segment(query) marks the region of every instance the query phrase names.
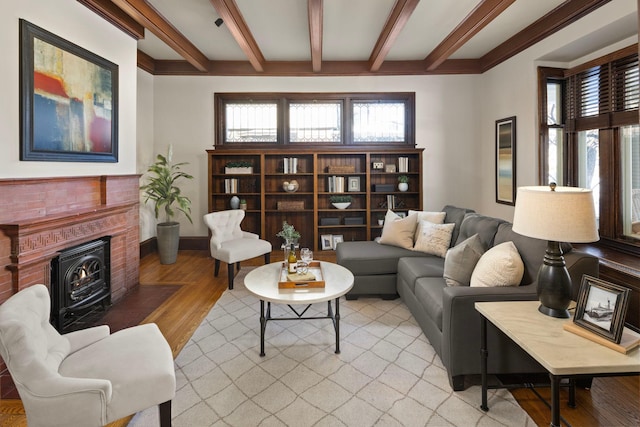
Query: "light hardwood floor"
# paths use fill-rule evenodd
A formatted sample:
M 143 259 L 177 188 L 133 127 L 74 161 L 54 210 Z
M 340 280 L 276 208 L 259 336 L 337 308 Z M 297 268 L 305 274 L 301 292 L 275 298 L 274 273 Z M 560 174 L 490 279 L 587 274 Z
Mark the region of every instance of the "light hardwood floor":
M 161 265 L 156 255 L 147 256 L 141 260 L 140 279 L 141 286 L 165 285 L 182 285 L 181 289 L 176 292 L 144 320 L 143 323 L 156 322 L 171 345 L 174 356 L 178 354 L 213 305 L 226 289 L 226 270 L 222 267 L 218 278 L 213 278 L 213 261 L 205 251 L 181 251 L 175 265 Z M 578 390 L 576 398 L 577 407 L 574 409 L 563 406 L 560 414 L 573 426 L 640 426 L 640 376 L 619 378 L 595 378 L 592 390 Z M 525 409 L 538 425 L 550 425 L 550 410 L 529 390 L 519 389 L 512 392 L 520 404 Z M 20 400 L 0 400 L 0 426 L 26 426 L 26 420 Z M 316 258 L 335 262 L 335 255 L 331 252 L 314 251 Z M 110 427 L 119 427 L 128 425 L 129 418 L 110 424 Z M 242 264 L 245 266 L 262 264 L 262 257 Z M 272 254 L 272 261 L 282 260 L 282 254 L 278 250 Z M 540 389 L 540 394 L 548 397 L 548 389 Z M 566 402 L 565 394 L 562 401 Z

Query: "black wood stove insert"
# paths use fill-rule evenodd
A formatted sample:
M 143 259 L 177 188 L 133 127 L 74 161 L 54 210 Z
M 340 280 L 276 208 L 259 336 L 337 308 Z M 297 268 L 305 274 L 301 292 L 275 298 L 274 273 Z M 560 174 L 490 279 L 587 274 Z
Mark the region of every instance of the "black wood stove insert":
M 111 302 L 110 269 L 110 237 L 103 238 L 82 244 L 65 250 L 52 260 L 51 289 L 52 306 L 51 315 L 51 321 L 54 327 L 60 332 L 66 332 L 75 321 L 90 311 L 96 308 L 96 304 L 101 304 L 104 310 Z

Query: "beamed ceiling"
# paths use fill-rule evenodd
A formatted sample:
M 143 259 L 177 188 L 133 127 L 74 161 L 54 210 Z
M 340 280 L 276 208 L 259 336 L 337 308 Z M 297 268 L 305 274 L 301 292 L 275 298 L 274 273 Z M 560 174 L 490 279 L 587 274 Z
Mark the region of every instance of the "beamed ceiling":
M 618 0 L 311 0 L 77 0 L 138 40 L 138 67 L 156 75 L 255 75 L 278 76 L 369 75 L 404 75 L 482 73 L 608 3 Z M 558 47 L 554 60 L 569 61 L 638 33 L 637 12 L 598 30 L 598 37 L 591 37 L 587 42 Z M 220 17 L 224 23 L 215 25 Z

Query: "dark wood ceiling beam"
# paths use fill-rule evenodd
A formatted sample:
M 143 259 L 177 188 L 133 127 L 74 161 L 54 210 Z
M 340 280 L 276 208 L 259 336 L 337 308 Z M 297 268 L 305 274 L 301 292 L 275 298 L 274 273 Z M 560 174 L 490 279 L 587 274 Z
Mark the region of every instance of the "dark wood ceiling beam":
M 154 8 L 144 0 L 112 0 L 114 3 L 177 52 L 198 70 L 203 72 L 207 71 L 209 59 L 200 51 L 183 35 Z
M 236 41 L 247 57 L 249 61 L 256 71 L 261 72 L 264 68 L 265 59 L 249 29 L 234 0 L 210 0 L 219 15 L 222 19 Z
M 155 61 L 152 57 L 140 50 L 137 50 L 137 67 L 151 74 L 155 74 Z
M 397 0 L 383 28 L 369 59 L 369 67 L 370 71 L 377 71 L 381 66 L 394 43 L 415 9 L 420 0 Z
M 463 59 L 453 60 L 446 60 L 436 71 L 426 71 L 423 60 L 407 61 L 385 61 L 378 71 L 374 72 L 370 70 L 368 61 L 323 61 L 321 70 L 317 72 L 312 71 L 310 61 L 265 61 L 263 72 L 257 72 L 248 61 L 211 61 L 206 75 L 213 76 L 293 76 L 297 77 L 316 76 L 369 76 L 392 75 L 431 75 L 454 74 L 480 74 L 480 63 L 478 59 Z M 204 75 L 185 61 L 161 60 L 154 60 L 153 75 Z
M 110 0 L 76 0 L 81 4 L 82 4 L 100 16 L 135 39 L 139 40 L 144 38 L 144 27 L 116 5 Z
M 308 0 L 308 15 L 309 25 L 310 45 L 312 69 L 315 73 L 321 70 L 322 62 L 323 23 L 323 0 Z
M 425 59 L 425 66 L 428 71 L 434 70 L 482 29 L 492 21 L 511 5 L 516 0 L 482 0 L 460 23 Z
M 563 3 L 533 23 L 486 54 L 480 60 L 483 73 L 528 48 L 604 5 L 612 0 L 568 0 Z

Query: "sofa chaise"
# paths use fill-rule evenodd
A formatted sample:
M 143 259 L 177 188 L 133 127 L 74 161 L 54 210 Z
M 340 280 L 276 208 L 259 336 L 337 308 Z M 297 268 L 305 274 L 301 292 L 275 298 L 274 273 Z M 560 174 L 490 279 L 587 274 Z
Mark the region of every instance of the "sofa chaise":
M 445 258 L 410 249 L 383 244 L 373 241 L 343 242 L 336 247 L 337 262 L 350 270 L 354 275 L 354 287 L 346 297 L 350 299 L 366 296 L 377 296 L 388 299 L 400 296 L 411 312 L 447 369 L 450 383 L 454 391 L 462 390 L 475 380 L 468 376 L 480 374 L 480 316 L 474 307 L 474 302 L 512 300 L 537 300 L 536 287 L 536 274 L 543 260 L 547 242 L 523 236 L 512 231 L 512 224 L 504 220 L 478 214 L 471 210 L 447 205 L 443 208 L 445 224 L 453 224 L 450 247 L 461 245 L 470 238 L 475 241 L 479 240 L 486 251 L 501 244 L 515 245 L 524 267 L 519 286 L 450 286 L 445 279 Z M 545 372 L 543 368 L 516 345 L 494 328 L 488 327 L 488 349 L 490 353 L 488 372 L 494 374 L 531 373 Z M 574 250 L 567 243 L 563 248 L 565 260 L 573 283 L 573 298 L 576 298 L 583 274 L 598 277 L 599 258 Z

